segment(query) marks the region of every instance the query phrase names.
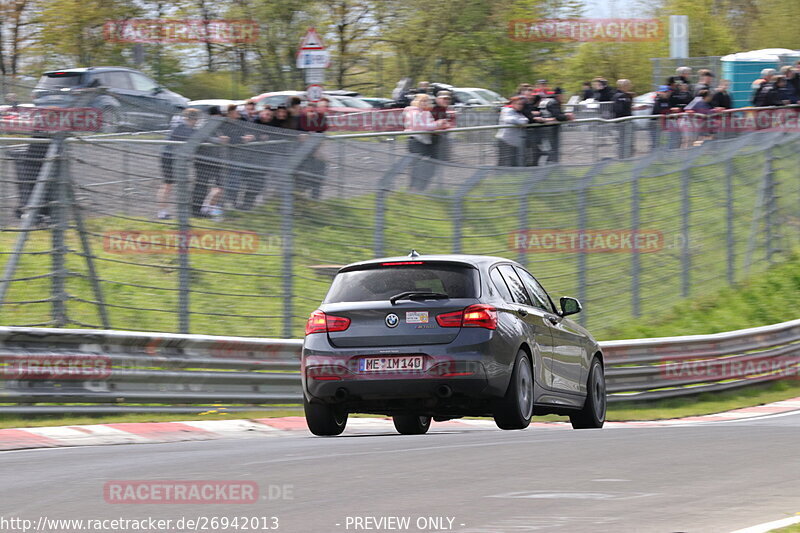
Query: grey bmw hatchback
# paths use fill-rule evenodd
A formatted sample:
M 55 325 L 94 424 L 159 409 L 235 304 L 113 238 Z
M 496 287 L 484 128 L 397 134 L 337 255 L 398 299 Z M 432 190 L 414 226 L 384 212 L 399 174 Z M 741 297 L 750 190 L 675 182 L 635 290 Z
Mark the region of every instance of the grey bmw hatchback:
M 589 332 L 567 317 L 581 311 L 580 303 L 574 298 L 562 297 L 558 309 L 536 278 L 516 262 L 497 257 L 464 255 L 420 255 L 413 251 L 410 256 L 371 260 L 347 265 L 338 271 L 323 303 L 307 320 L 301 362 L 301 373 L 306 421 L 312 434 L 323 436 L 338 435 L 345 429 L 349 412 L 390 415 L 399 434 L 425 434 L 432 422 L 468 416 L 491 416 L 501 429 L 525 429 L 534 414 L 568 414 L 573 428 L 602 428 L 605 419 L 606 397 L 602 351 Z

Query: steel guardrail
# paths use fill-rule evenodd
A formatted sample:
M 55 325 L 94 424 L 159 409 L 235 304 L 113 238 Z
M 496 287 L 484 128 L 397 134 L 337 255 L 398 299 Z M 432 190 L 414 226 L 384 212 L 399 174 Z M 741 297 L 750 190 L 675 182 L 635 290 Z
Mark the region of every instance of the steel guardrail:
M 197 412 L 227 404 L 232 411 L 261 406 L 291 405 L 301 402 L 299 379 L 301 340 L 272 339 L 99 330 L 43 328 L 0 327 L 0 413 L 129 412 Z M 653 400 L 725 390 L 800 375 L 800 319 L 773 325 L 706 335 L 607 341 L 600 343 L 604 357 L 610 402 Z M 58 374 L 65 379 L 53 379 L 53 369 L 64 369 L 77 363 L 92 364 L 101 371 L 96 374 Z

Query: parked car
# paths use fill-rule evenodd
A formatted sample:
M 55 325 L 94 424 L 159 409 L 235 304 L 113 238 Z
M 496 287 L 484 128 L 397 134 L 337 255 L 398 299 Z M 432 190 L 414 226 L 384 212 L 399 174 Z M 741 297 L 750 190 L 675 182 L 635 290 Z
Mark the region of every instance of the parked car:
M 501 106 L 506 104 L 508 100 L 496 92 L 487 89 L 479 88 L 471 88 L 453 87 L 452 90 L 454 98 L 454 104 L 467 105 L 494 106 Z
M 373 107 L 377 109 L 386 109 L 394 107 L 395 101 L 389 98 L 369 97 L 359 97 L 359 99 L 369 104 Z
M 219 107 L 223 113 L 229 105 L 234 104 L 238 106 L 242 105 L 246 102 L 243 100 L 215 99 L 204 99 L 202 100 L 196 100 L 188 102 L 188 107 L 195 108 L 207 113 L 209 109 L 215 106 Z
M 585 329 L 566 317 L 582 311 L 579 301 L 563 296 L 558 309 L 540 283 L 521 264 L 499 257 L 460 255 L 412 255 L 373 260 L 347 265 L 338 271 L 323 303 L 308 317 L 301 359 L 301 376 L 308 429 L 316 435 L 338 435 L 345 429 L 349 413 L 372 413 L 392 416 L 397 430 L 403 434 L 425 434 L 432 421 L 469 416 L 492 416 L 501 429 L 523 429 L 529 425 L 532 414 L 568 414 L 574 428 L 600 428 L 604 424 L 606 404 L 603 356 L 597 343 Z
M 355 97 L 339 96 L 326 93 L 323 94 L 330 100 L 329 109 L 330 113 L 349 113 L 369 111 L 375 110 L 371 105 Z M 305 91 L 280 91 L 276 92 L 269 92 L 258 95 L 251 98 L 256 104 L 258 110 L 267 105 L 274 107 L 287 104 L 289 99 L 294 96 L 300 97 L 305 103 Z
M 122 67 L 88 67 L 44 72 L 32 92 L 33 102 L 36 106 L 53 107 L 75 107 L 83 95 L 94 94 L 84 106 L 103 110 L 103 132 L 114 132 L 121 129 L 144 130 L 167 129 L 173 116 L 188 106 L 188 99 L 161 86 L 143 73 L 136 70 Z

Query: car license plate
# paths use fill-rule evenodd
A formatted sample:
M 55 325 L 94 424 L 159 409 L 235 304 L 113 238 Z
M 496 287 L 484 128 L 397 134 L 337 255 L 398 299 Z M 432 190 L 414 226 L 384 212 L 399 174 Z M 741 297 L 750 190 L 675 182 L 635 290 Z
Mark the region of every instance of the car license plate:
M 423 368 L 423 356 L 402 356 L 400 357 L 368 357 L 359 360 L 359 371 L 364 372 L 410 371 L 421 371 Z

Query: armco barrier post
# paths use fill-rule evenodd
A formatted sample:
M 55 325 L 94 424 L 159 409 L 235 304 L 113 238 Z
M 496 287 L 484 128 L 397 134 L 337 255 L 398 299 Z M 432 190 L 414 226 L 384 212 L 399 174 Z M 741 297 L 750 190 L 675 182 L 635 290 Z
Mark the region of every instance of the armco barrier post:
M 68 226 L 68 202 L 66 166 L 64 162 L 65 147 L 62 142 L 54 164 L 51 186 L 54 191 L 52 196 L 55 200 L 52 211 L 53 215 L 51 240 L 52 244 L 52 254 L 51 258 L 52 270 L 51 288 L 52 292 L 52 321 L 56 327 L 63 327 L 67 325 L 66 303 L 67 299 L 66 288 L 66 276 L 67 272 L 65 262 L 67 251 L 65 236 Z

